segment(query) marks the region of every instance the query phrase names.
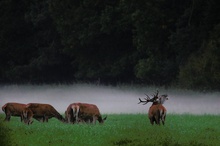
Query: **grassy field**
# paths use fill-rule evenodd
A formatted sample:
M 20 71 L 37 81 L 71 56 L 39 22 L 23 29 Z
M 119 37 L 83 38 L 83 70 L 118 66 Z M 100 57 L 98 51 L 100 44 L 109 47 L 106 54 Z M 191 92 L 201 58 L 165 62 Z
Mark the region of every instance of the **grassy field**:
M 109 115 L 106 121 L 103 125 L 97 124 L 96 125 L 80 124 L 76 125 L 64 124 L 54 118 L 50 119 L 48 123 L 41 123 L 36 121 L 31 125 L 26 125 L 20 122 L 20 118 L 12 117 L 10 122 L 3 122 L 4 115 L 0 113 L 0 137 L 2 146 L 12 145 L 23 146 L 39 146 L 60 145 L 66 146 L 70 145 L 72 146 L 76 145 L 81 146 L 121 146 L 125 145 L 138 146 L 160 146 L 184 146 L 188 145 L 193 146 L 216 146 L 220 145 L 220 115 L 176 115 L 168 114 L 167 117 L 165 126 L 151 126 L 146 114 L 115 114 Z

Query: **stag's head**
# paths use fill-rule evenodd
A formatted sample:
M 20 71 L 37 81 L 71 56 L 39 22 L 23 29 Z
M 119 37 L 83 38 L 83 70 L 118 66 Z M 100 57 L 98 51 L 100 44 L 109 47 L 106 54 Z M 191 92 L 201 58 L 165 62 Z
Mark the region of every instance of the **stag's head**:
M 158 100 L 158 103 L 163 104 L 164 104 L 165 101 L 168 100 L 168 95 L 164 94 L 166 95 L 161 95 Z

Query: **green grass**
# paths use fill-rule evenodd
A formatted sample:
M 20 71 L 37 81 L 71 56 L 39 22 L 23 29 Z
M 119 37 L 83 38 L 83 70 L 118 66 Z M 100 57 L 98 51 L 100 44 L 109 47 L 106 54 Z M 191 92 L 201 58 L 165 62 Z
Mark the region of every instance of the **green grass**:
M 97 123 L 96 125 L 80 124 L 76 125 L 64 124 L 54 118 L 50 119 L 48 123 L 41 123 L 36 121 L 31 125 L 26 125 L 20 122 L 18 117 L 12 117 L 10 122 L 3 122 L 4 116 L 2 113 L 0 116 L 0 129 L 1 145 L 36 146 L 50 146 L 62 145 L 64 146 L 73 145 L 82 146 L 115 146 L 123 145 L 138 146 L 160 146 L 183 146 L 187 145 L 194 146 L 216 146 L 220 145 L 220 116 L 214 115 L 176 115 L 168 114 L 167 117 L 165 126 L 152 126 L 149 121 L 147 115 L 143 114 L 116 114 L 108 115 L 106 122 L 102 125 Z

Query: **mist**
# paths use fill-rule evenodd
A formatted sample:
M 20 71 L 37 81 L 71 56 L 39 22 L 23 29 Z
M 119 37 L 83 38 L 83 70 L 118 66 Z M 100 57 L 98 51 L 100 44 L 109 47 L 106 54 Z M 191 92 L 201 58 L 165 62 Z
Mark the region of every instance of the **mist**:
M 61 113 L 64 113 L 68 105 L 75 102 L 79 102 L 95 104 L 99 107 L 101 113 L 104 114 L 121 114 L 119 113 L 132 114 L 146 113 L 151 105 L 151 102 L 145 105 L 137 104 L 139 102 L 138 98 L 145 98 L 147 93 L 150 96 L 155 93 L 156 90 L 159 90 L 159 94 L 168 94 L 169 100 L 164 103 L 168 114 L 220 114 L 220 92 L 204 93 L 186 90 L 168 89 L 152 87 L 132 86 L 101 86 L 89 84 L 75 84 L 73 85 L 43 85 L 39 86 L 33 85 L 20 85 L 0 86 L 0 106 L 2 107 L 5 103 L 9 102 L 30 103 L 46 103 L 50 104 Z M 1 113 L 4 111 L 0 111 Z

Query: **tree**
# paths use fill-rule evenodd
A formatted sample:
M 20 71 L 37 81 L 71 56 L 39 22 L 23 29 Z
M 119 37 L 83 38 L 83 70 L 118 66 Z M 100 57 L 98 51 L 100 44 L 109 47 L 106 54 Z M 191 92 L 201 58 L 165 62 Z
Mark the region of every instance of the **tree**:
M 133 57 L 132 31 L 130 22 L 126 16 L 120 2 L 116 1 L 96 1 L 95 3 L 91 1 L 84 0 L 79 2 L 73 1 L 65 1 L 61 2 L 55 1 L 51 4 L 51 9 L 59 31 L 62 37 L 62 41 L 65 47 L 63 51 L 71 56 L 72 60 L 73 67 L 76 71 L 75 75 L 76 79 L 85 80 L 95 80 L 100 79 L 106 81 L 118 81 L 122 80 L 125 81 L 129 78 L 133 78 Z
M 16 66 L 20 66 L 24 65 L 30 60 L 32 55 L 34 52 L 33 47 L 26 45 L 29 44 L 30 46 L 31 38 L 31 25 L 25 21 L 24 12 L 25 14 L 26 9 L 26 5 L 24 1 L 19 1 L 13 0 L 9 1 L 5 0 L 2 0 L 0 3 L 1 10 L 0 11 L 1 15 L 0 16 L 1 25 L 0 36 L 0 61 L 0 70 L 1 82 L 5 82 L 6 81 L 11 80 L 11 74 L 13 74 L 12 71 Z
M 217 51 L 219 47 L 219 41 L 218 43 L 219 35 L 219 23 L 218 19 L 216 19 L 220 12 L 219 9 L 219 2 L 214 0 L 212 1 L 196 1 L 194 8 L 194 13 L 189 27 L 188 25 L 188 31 L 190 28 L 193 29 L 186 34 L 194 38 L 189 38 L 192 46 L 191 47 L 182 45 L 186 48 L 183 50 L 188 50 L 186 54 L 182 54 L 180 54 L 184 59 L 183 63 L 180 64 L 179 84 L 187 88 L 204 89 L 219 89 L 219 70 L 217 66 L 219 65 L 219 51 Z M 185 33 L 180 33 L 180 37 Z M 192 40 L 198 40 L 193 42 Z M 190 44 L 188 41 L 186 44 Z M 185 55 L 189 55 L 189 58 Z M 200 10 L 199 12 L 195 10 Z M 198 15 L 203 15 L 199 17 Z

